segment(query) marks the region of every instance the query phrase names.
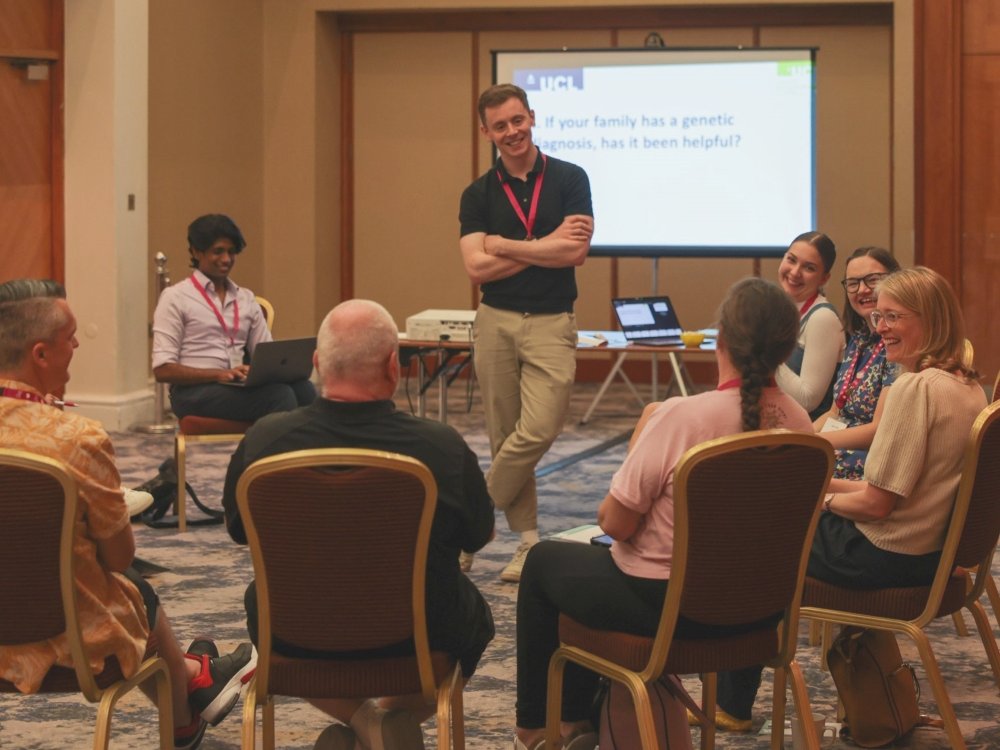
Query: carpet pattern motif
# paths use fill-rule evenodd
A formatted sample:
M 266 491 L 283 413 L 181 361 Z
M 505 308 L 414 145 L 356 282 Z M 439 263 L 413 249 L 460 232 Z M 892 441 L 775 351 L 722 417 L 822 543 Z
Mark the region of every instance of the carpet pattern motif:
M 248 550 L 232 543 L 222 526 L 192 528 L 185 534 L 135 525 L 139 556 L 170 569 L 151 579 L 183 645 L 196 636 L 213 636 L 225 651 L 246 638 L 242 596 L 252 573 Z M 465 693 L 467 745 L 471 748 L 510 748 L 515 694 L 514 622 L 517 588 L 499 581 L 498 574 L 518 544 L 499 517 L 497 539 L 478 555 L 470 576 L 492 605 L 498 633 Z M 931 638 L 969 749 L 1000 748 L 1000 697 L 970 616 L 965 619 L 972 635 L 958 638 L 950 619 L 933 625 Z M 95 709 L 78 696 L 0 696 L 0 749 L 64 750 L 91 747 Z M 607 451 L 552 473 L 539 480 L 542 537 L 595 520 L 596 509 L 625 453 L 624 443 Z M 638 415 L 634 399 L 622 387 L 610 390 L 587 426 L 578 423 L 597 387 L 582 385 L 577 388 L 565 429 L 542 466 L 604 442 L 632 428 Z M 172 435 L 113 434 L 124 483 L 132 487 L 153 476 L 160 461 L 172 453 Z M 276 707 L 277 747 L 308 750 L 329 721 L 318 711 L 300 701 L 284 699 Z M 112 728 L 112 748 L 156 747 L 155 710 L 139 693 L 122 701 Z M 225 468 L 234 445 L 192 446 L 187 476 L 204 502 L 218 506 Z M 807 645 L 803 626 L 798 657 L 807 678 L 814 713 L 834 717 L 837 696 L 828 674 L 819 665 L 819 649 Z M 475 399 L 467 413 L 461 387 L 454 387 L 450 400 L 450 421 L 466 438 L 486 467 L 490 457 L 480 409 Z M 768 671 L 755 708 L 752 734 L 717 733 L 717 746 L 723 750 L 768 747 L 769 737 L 758 733 L 770 713 L 771 676 Z M 223 724 L 209 729 L 202 747 L 208 750 L 239 748 L 240 707 Z M 920 727 L 896 746 L 924 750 L 949 747 L 943 730 Z M 921 711 L 937 715 L 929 684 L 922 678 Z M 426 747 L 432 747 L 436 736 L 432 721 L 425 725 Z M 903 656 L 918 665 L 915 648 L 902 642 Z M 683 678 L 692 695 L 700 690 L 696 676 Z M 428 400 L 428 413 L 437 414 L 433 396 Z M 835 740 L 832 747 L 853 747 L 850 742 Z M 189 501 L 189 518 L 199 514 Z M 994 576 L 1000 574 L 1000 562 L 994 562 Z M 405 396 L 400 398 L 400 408 L 407 408 Z M 986 605 L 993 624 L 997 618 Z

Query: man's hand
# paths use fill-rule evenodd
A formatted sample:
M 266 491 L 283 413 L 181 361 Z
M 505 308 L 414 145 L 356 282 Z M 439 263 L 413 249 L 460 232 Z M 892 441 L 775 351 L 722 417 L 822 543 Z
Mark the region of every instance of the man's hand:
M 226 370 L 221 370 L 217 381 L 223 383 L 237 381 L 245 381 L 249 373 L 249 365 L 239 365 L 239 366 Z
M 483 239 L 482 251 L 487 257 L 517 261 L 525 264 L 551 268 L 559 268 L 582 265 L 588 254 L 594 225 L 593 217 L 578 214 L 565 217 L 559 226 L 549 234 L 532 240 L 516 240 L 506 239 L 499 235 L 481 235 Z
M 593 218 L 586 215 L 568 215 L 563 221 L 548 237 L 563 239 L 575 242 L 589 242 L 592 237 L 594 228 Z
M 503 242 L 503 237 L 497 234 L 493 234 L 491 235 L 486 235 L 484 239 L 483 250 L 486 254 L 497 257 L 500 256 L 501 243 Z

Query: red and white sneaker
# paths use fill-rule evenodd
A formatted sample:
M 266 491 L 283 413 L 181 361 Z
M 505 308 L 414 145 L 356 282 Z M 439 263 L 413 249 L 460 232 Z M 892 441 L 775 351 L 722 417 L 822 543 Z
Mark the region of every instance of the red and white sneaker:
M 251 643 L 243 643 L 231 653 L 220 657 L 213 657 L 205 653 L 187 653 L 186 658 L 199 661 L 201 666 L 200 674 L 188 683 L 188 697 L 192 708 L 199 713 L 204 721 L 214 726 L 223 720 L 234 707 L 243 690 L 255 673 L 257 654 Z

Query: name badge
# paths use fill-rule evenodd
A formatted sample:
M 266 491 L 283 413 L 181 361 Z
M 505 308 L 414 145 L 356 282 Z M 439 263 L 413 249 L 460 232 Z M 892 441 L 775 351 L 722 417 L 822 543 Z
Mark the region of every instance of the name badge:
M 820 432 L 829 432 L 842 430 L 847 428 L 846 423 L 840 420 L 831 417 L 826 420 Z
M 241 348 L 231 346 L 228 348 L 230 367 L 235 368 L 243 364 L 243 352 Z

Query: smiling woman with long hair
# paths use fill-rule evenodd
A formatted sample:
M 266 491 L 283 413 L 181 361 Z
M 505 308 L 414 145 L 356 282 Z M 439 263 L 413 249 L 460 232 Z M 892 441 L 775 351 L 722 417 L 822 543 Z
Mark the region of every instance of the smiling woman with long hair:
M 800 329 L 797 344 L 787 362 L 778 369 L 776 376 L 778 385 L 808 411 L 813 420 L 827 410 L 831 402 L 831 385 L 844 345 L 843 330 L 835 309 L 823 294 L 823 287 L 829 279 L 836 257 L 836 248 L 831 238 L 824 233 L 813 231 L 801 234 L 794 239 L 783 257 L 778 270 L 779 284 L 799 309 Z

